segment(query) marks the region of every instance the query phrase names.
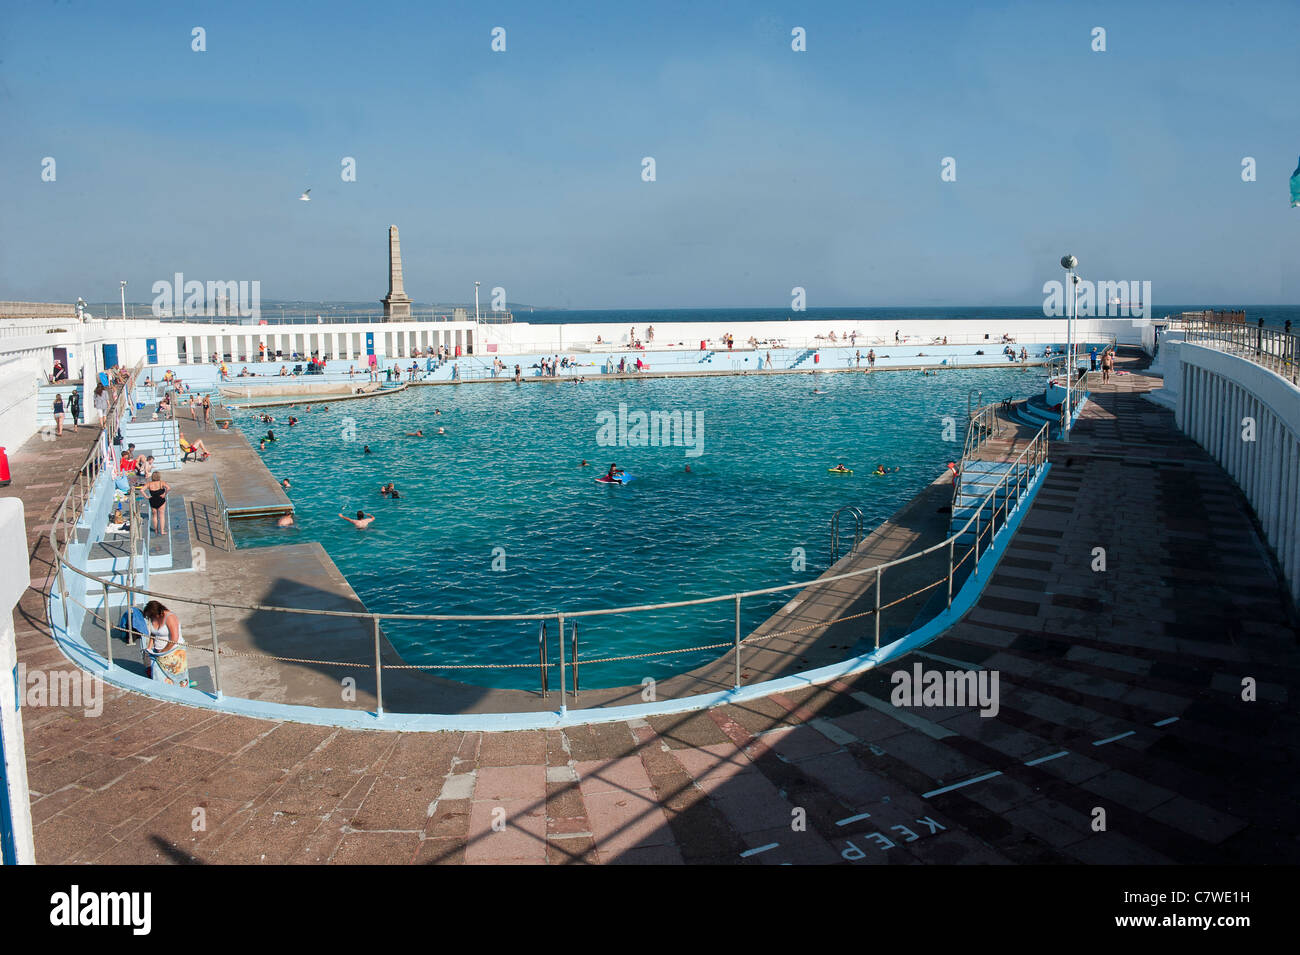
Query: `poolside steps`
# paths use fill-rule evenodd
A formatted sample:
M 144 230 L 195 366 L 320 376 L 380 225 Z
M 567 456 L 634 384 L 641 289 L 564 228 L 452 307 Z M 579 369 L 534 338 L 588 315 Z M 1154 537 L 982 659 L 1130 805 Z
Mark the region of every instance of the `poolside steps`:
M 53 409 L 56 395 L 63 395 L 65 406 L 65 429 L 70 429 L 72 425 L 72 417 L 67 405 L 70 392 L 76 391 L 81 395 L 82 417 L 83 422 L 87 420 L 87 406 L 84 388 L 81 384 L 67 381 L 52 385 L 42 385 L 38 387 L 36 413 L 39 427 L 54 426 Z
M 981 528 L 985 527 L 995 507 L 1001 510 L 1015 503 L 1018 490 L 1009 482 L 1006 486 L 998 487 L 1003 479 L 1014 467 L 1011 462 L 968 459 L 963 462 L 959 487 L 955 489 L 949 528 L 950 534 L 956 534 L 978 511 L 981 515 L 979 523 Z M 976 534 L 973 525 L 957 537 L 958 546 L 971 544 Z
M 150 420 L 138 418 L 134 421 L 121 424 L 120 428 L 123 440 L 119 455 L 128 444 L 134 443 L 136 454 L 154 455 L 155 467 L 159 470 L 173 470 L 180 469 L 182 465 L 179 443 L 179 424 L 173 420 Z
M 1013 403 L 1008 413 L 1009 418 L 1017 422 L 1039 430 L 1045 423 L 1051 426 L 1050 437 L 1060 438 L 1060 412 L 1050 409 L 1043 394 L 1037 394 L 1019 402 Z
M 789 367 L 792 369 L 800 367 L 805 361 L 817 353 L 817 348 L 808 348 L 798 355 Z

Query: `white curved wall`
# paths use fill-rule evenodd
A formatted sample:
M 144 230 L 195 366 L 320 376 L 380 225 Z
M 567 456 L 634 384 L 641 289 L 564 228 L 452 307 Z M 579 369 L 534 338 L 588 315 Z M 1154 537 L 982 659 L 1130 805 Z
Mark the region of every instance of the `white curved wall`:
M 1175 349 L 1180 367 L 1176 422 L 1181 429 L 1206 449 L 1234 479 L 1249 501 L 1280 564 L 1294 600 L 1300 603 L 1300 388 L 1255 363 L 1211 347 L 1183 342 Z

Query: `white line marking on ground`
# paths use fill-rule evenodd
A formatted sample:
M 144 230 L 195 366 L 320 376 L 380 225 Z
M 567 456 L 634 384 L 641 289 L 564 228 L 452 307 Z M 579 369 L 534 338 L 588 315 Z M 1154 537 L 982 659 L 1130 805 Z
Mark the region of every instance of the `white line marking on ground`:
M 743 858 L 753 856 L 772 849 L 778 847 L 779 843 L 775 842 L 766 845 L 745 851 L 739 854 Z
M 851 697 L 861 703 L 889 716 L 910 727 L 924 733 L 934 739 L 942 739 L 958 735 L 954 732 L 947 729 L 931 721 L 911 713 L 903 709 L 884 702 L 864 692 L 853 692 Z
M 832 742 L 842 746 L 850 743 L 857 742 L 857 737 L 824 718 L 814 718 L 808 722 L 816 730 Z
M 1024 763 L 1025 766 L 1034 766 L 1069 754 L 1069 751 L 1064 751 L 1064 750 L 1053 754 L 1035 759 Z
M 929 659 L 970 670 L 981 671 L 983 668 L 979 665 L 932 653 L 918 650 L 913 652 L 915 655 L 925 657 Z
M 922 794 L 922 798 L 928 798 L 951 791 L 982 781 L 1001 775 L 1002 771 L 994 771 L 983 775 Z
M 1131 730 L 1112 737 L 1096 741 L 1093 741 L 1092 745 L 1097 746 L 1104 745 L 1136 734 Z
M 1179 721 L 1180 717 L 1170 717 L 1156 722 L 1152 726 L 1160 727 Z
M 837 826 L 844 826 L 859 821 L 870 818 L 871 813 L 860 813 L 835 822 Z

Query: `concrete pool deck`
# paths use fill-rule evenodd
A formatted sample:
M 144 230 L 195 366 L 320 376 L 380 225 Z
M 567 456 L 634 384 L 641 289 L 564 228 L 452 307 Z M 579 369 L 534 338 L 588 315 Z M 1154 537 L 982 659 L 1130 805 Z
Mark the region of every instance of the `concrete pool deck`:
M 1294 624 L 1243 499 L 1224 472 L 1140 394 L 1160 382 L 1134 373 L 1094 389 L 1070 444 L 1054 443 L 1047 481 L 983 596 L 962 621 L 910 659 L 852 680 L 688 715 L 520 733 L 376 733 L 249 719 L 170 704 L 109 688 L 100 717 L 70 706 L 23 708 L 38 861 L 145 863 L 369 862 L 446 863 L 686 862 L 1003 863 L 1296 863 L 1300 858 L 1295 798 L 1300 752 L 1294 701 L 1300 679 Z M 15 484 L 0 493 L 21 495 L 27 508 L 33 583 L 15 619 L 20 660 L 30 668 L 68 669 L 44 618 L 50 551 L 42 534 L 89 442 L 66 444 L 13 454 Z M 970 708 L 899 709 L 890 705 L 890 673 L 914 664 L 995 669 L 1001 674 L 1001 712 L 989 720 Z M 1258 702 L 1241 701 L 1241 678 L 1258 678 Z M 1090 570 L 1095 546 L 1107 548 L 1108 571 Z M 1108 812 L 1105 833 L 1090 827 L 1097 806 Z M 791 831 L 794 810 L 806 812 L 807 830 Z M 507 814 L 504 832 L 491 827 L 497 809 Z

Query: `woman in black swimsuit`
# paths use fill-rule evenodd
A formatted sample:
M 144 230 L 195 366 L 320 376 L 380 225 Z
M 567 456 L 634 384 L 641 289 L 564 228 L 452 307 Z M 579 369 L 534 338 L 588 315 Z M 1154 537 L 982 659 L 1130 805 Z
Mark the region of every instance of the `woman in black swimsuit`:
M 162 479 L 160 473 L 156 471 L 151 476 L 150 481 L 142 487 L 148 493 L 151 512 L 151 520 L 154 531 L 161 536 L 166 536 L 166 496 L 170 488 Z

